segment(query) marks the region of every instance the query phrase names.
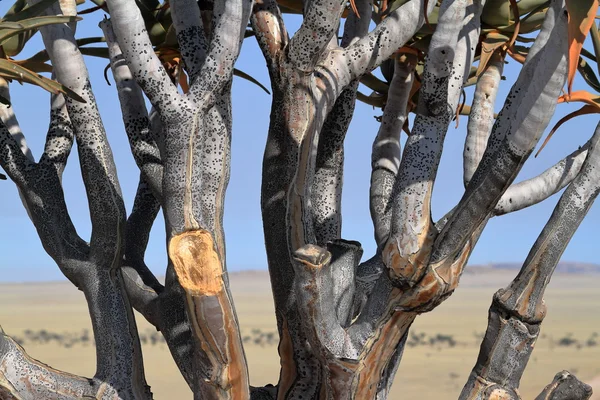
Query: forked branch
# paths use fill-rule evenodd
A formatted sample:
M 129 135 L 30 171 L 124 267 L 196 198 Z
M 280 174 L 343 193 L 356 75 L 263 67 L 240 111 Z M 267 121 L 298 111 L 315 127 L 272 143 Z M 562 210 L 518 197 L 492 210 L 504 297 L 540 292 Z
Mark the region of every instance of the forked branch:
M 474 398 L 491 399 L 501 394 L 510 399 L 519 399 L 517 391 L 521 377 L 532 352 L 539 333 L 541 323 L 546 314 L 546 307 L 543 300 L 543 295 L 558 262 L 567 245 L 600 192 L 600 125 L 599 123 L 590 144 L 587 156 L 579 173 L 561 197 L 551 217 L 533 246 L 518 275 L 507 288 L 499 290 L 495 295 L 490 309 L 488 327 L 481 346 L 478 360 L 461 394 L 460 399 L 470 399 Z M 579 391 L 572 391 L 574 396 Z
M 566 78 L 567 58 L 567 18 L 563 10 L 563 3 L 559 0 L 554 0 L 547 12 L 541 31 L 536 40 L 495 124 L 482 160 L 459 204 L 436 240 L 431 261 L 435 263 L 447 258 L 453 259 L 473 233 L 489 215 L 502 195 L 513 181 L 535 146 L 553 114 L 557 98 Z

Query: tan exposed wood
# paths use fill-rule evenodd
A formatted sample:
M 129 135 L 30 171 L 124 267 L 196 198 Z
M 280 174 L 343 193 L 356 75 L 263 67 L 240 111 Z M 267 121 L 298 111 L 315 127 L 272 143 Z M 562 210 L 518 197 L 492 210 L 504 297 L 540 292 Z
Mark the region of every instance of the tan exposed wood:
M 195 296 L 208 295 L 214 295 L 223 291 L 222 271 L 221 263 L 217 254 L 211 234 L 207 231 L 201 230 L 189 231 L 173 236 L 169 243 L 169 255 L 173 264 L 180 283 L 189 295 Z

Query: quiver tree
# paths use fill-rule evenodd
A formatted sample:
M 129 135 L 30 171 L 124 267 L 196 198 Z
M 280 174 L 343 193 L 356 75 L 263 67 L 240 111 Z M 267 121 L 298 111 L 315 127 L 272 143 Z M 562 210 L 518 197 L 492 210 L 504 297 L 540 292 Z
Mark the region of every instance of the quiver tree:
M 76 2 L 43 3 L 46 15 L 62 18 L 40 28 L 46 49 L 33 59 L 50 61 L 55 77 L 46 150 L 37 163 L 27 148 L 11 108 L 1 108 L 0 164 L 18 188 L 43 245 L 65 275 L 86 295 L 97 345 L 97 372 L 93 378 L 82 378 L 52 369 L 28 356 L 8 335 L 0 335 L 0 395 L 4 398 L 30 399 L 47 398 L 152 398 L 144 377 L 142 357 L 132 307 L 162 332 L 177 366 L 197 399 L 282 399 L 319 398 L 386 399 L 402 356 L 410 326 L 418 315 L 432 310 L 451 295 L 489 218 L 531 206 L 568 186 L 516 279 L 494 297 L 480 355 L 460 399 L 519 398 L 518 385 L 545 315 L 543 292 L 561 255 L 600 190 L 599 128 L 586 145 L 537 177 L 515 184 L 514 180 L 550 122 L 563 86 L 574 75 L 582 38 L 572 37 L 577 15 L 560 0 L 546 3 L 466 0 L 375 2 L 354 0 L 350 12 L 343 1 L 278 2 L 172 0 L 167 4 L 109 0 L 96 4 L 111 16 L 100 23 L 119 97 L 124 125 L 141 176 L 133 208 L 127 218 L 110 148 L 97 109 L 75 30 Z M 229 177 L 231 126 L 231 89 L 234 66 L 249 23 L 265 57 L 273 94 L 270 124 L 263 164 L 262 207 L 266 246 L 280 340 L 281 372 L 276 386 L 251 388 L 240 332 L 228 283 L 222 218 L 225 192 Z M 363 261 L 361 244 L 341 237 L 341 201 L 344 139 L 358 98 L 383 104 L 381 124 L 373 145 L 370 205 L 377 250 Z M 431 219 L 431 199 L 446 132 L 454 117 L 470 110 L 464 154 L 464 196 L 439 222 Z M 89 243 L 79 237 L 68 215 L 60 178 L 74 141 L 77 145 L 93 228 Z M 149 233 L 161 207 L 165 216 L 168 260 L 165 284 L 161 285 L 143 262 Z M 592 390 L 565 371 L 538 396 L 545 399 L 588 399 Z M 506 54 L 525 63 L 499 114 L 492 112 Z M 281 11 L 303 13 L 302 27 L 290 38 Z M 539 29 L 530 48 L 522 49 L 514 45 L 521 22 L 531 32 Z M 510 27 L 495 26 L 489 9 L 509 7 Z M 462 88 L 476 83 L 472 107 L 461 105 Z M 416 113 L 404 150 L 400 149 L 400 131 L 407 128 L 408 112 Z M 356 90 L 361 81 L 378 89 L 381 95 L 367 98 Z M 490 47 L 491 30 L 514 33 Z M 387 83 L 369 73 L 381 65 Z M 153 23 L 168 24 L 164 35 L 156 34 Z M 8 84 L 3 80 L 1 97 L 9 102 Z M 346 17 L 341 41 L 338 36 L 342 17 Z

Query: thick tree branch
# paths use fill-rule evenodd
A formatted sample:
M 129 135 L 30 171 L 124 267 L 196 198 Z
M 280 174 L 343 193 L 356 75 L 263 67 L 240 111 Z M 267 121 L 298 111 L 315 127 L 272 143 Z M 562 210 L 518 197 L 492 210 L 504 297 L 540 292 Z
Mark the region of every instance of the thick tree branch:
M 295 252 L 294 265 L 296 273 L 295 282 L 299 312 L 309 332 L 308 340 L 324 366 L 325 379 L 321 394 L 325 391 L 324 397 L 337 399 L 350 398 L 373 399 L 380 390 L 382 375 L 389 365 L 389 361 L 397 355 L 398 347 L 417 313 L 395 312 L 393 303 L 389 301 L 390 297 L 399 294 L 398 290 L 391 285 L 377 287 L 377 295 L 384 293 L 382 304 L 369 303 L 372 307 L 360 316 L 358 320 L 347 328 L 336 309 L 336 300 L 334 291 L 336 272 L 330 252 L 313 245 L 308 245 Z M 354 256 L 351 263 L 355 266 L 359 259 Z M 368 322 L 369 317 L 374 318 Z
M 392 211 L 389 237 L 383 249 L 383 260 L 392 278 L 398 285 L 412 287 L 422 278 L 429 258 L 432 245 L 436 234 L 430 215 L 431 196 L 443 147 L 444 138 L 459 101 L 462 85 L 467 77 L 464 73 L 466 65 L 470 66 L 474 56 L 475 43 L 469 43 L 468 37 L 471 31 L 478 31 L 481 7 L 470 7 L 467 12 L 467 1 L 442 1 L 438 25 L 432 37 L 425 67 L 413 131 L 406 144 L 392 193 L 391 205 Z
M 124 56 L 131 71 L 138 83 L 153 105 L 160 113 L 165 108 L 176 109 L 179 104 L 173 104 L 180 96 L 155 52 L 148 36 L 140 10 L 134 0 L 108 0 L 107 4 L 109 8 L 113 28 Z
M 338 33 L 340 15 L 343 9 L 344 1 L 336 0 L 313 0 L 306 3 L 306 8 L 302 25 L 290 41 L 288 47 L 288 55 L 291 62 L 298 69 L 305 72 L 312 72 L 319 59 L 323 54 L 331 40 Z
M 332 240 L 339 239 L 341 234 L 341 206 L 344 158 L 344 140 L 353 114 L 356 101 L 356 91 L 358 83 L 348 87 L 341 93 L 323 125 L 319 139 L 315 165 L 315 171 L 311 196 L 311 203 L 313 214 L 313 221 L 317 244 L 323 245 Z
M 540 202 L 546 199 L 559 191 L 570 183 L 578 174 L 587 155 L 589 143 L 587 143 L 539 175 L 530 179 L 511 185 L 502 196 L 498 202 L 494 210 L 495 215 L 501 215 L 520 210 Z
M 67 98 L 67 109 L 75 132 L 83 177 L 88 197 L 92 222 L 92 235 L 91 246 L 93 252 L 99 252 L 98 259 L 113 261 L 115 254 L 121 251 L 122 230 L 125 225 L 125 211 L 112 154 L 90 84 L 86 66 L 73 36 L 73 31 L 66 25 L 46 26 L 41 29 L 45 45 L 53 63 L 57 79 L 64 85 L 78 93 L 85 99 L 87 103 L 79 103 Z M 54 10 L 60 12 L 60 8 Z
M 140 346 L 132 310 L 124 290 L 120 271 L 125 223 L 125 211 L 112 154 L 91 88 L 86 67 L 73 35 L 73 29 L 66 25 L 53 25 L 41 28 L 44 43 L 52 61 L 54 71 L 59 82 L 80 94 L 87 103 L 78 103 L 66 98 L 67 108 L 74 129 L 78 147 L 80 163 L 88 200 L 92 225 L 92 235 L 87 259 L 75 262 L 76 268 L 82 271 L 81 287 L 88 303 L 96 342 L 97 366 L 96 377 L 109 385 L 108 392 L 115 396 L 142 398 L 152 397 L 145 383 Z M 53 5 L 52 12 L 61 14 L 60 5 Z
M 4 333 L 0 327 L 0 398 L 7 400 L 18 400 L 57 399 L 65 400 L 86 399 L 94 399 L 103 386 L 102 382 L 96 380 L 77 376 L 56 370 L 32 358 L 26 354 L 24 349 Z
M 56 168 L 58 176 L 61 176 L 66 166 L 68 158 L 71 152 L 74 140 L 74 134 L 73 127 L 67 112 L 65 99 L 62 94 L 52 94 L 51 99 L 50 124 L 46 140 L 44 151 L 40 159 L 40 164 L 48 163 Z
M 53 163 L 51 157 L 45 153 L 42 157 L 42 162 L 36 164 L 27 158 L 22 152 L 17 142 L 0 120 L 0 164 L 16 184 L 19 190 L 24 204 L 37 231 L 43 246 L 46 251 L 57 263 L 67 278 L 77 286 L 81 287 L 81 272 L 74 268 L 70 260 L 81 260 L 86 259 L 89 252 L 88 245 L 77 234 L 67 210 L 61 183 L 61 168 Z M 62 159 L 60 153 L 69 151 L 65 148 L 56 148 L 58 160 Z M 51 123 L 48 143 L 52 143 L 52 121 Z M 65 124 L 70 125 L 67 114 L 62 114 L 61 119 L 65 117 Z
M 562 371 L 555 375 L 555 376 L 551 383 L 545 387 L 543 391 L 537 396 L 535 400 L 588 400 L 592 394 L 592 388 L 578 379 L 567 371 Z
M 30 161 L 34 161 L 34 157 L 26 142 L 25 137 L 18 123 L 13 107 L 2 104 L 0 104 L 0 118 L 23 152 Z M 10 94 L 8 81 L 0 77 L 0 95 L 10 101 Z
M 325 353 L 322 357 L 327 358 L 333 357 L 351 359 L 357 359 L 361 348 L 356 347 L 341 325 L 336 312 L 333 290 L 334 284 L 333 279 L 334 275 L 330 267 L 331 259 L 331 253 L 317 246 L 308 245 L 297 250 L 294 254 L 294 265 L 296 274 L 295 283 L 295 289 L 297 293 L 298 305 L 302 318 L 308 321 L 305 326 L 312 326 L 312 344 Z
M 36 164 L 26 156 L 22 151 L 21 147 L 2 120 L 0 120 L 0 164 L 9 177 L 20 187 L 26 185 L 28 173 Z
M 370 210 L 374 228 L 375 239 L 378 246 L 382 246 L 388 237 L 390 229 L 392 209 L 389 203 L 393 188 L 400 164 L 400 135 L 407 117 L 407 107 L 410 93 L 414 80 L 413 72 L 417 61 L 415 56 L 405 55 L 401 60 L 396 58 L 393 78 L 390 84 L 387 100 L 378 133 L 373 144 L 371 160 Z
M 452 258 L 463 247 L 465 242 L 493 209 L 503 193 L 514 180 L 521 167 L 532 151 L 553 114 L 558 96 L 566 78 L 567 58 L 567 42 L 566 38 L 567 20 L 561 0 L 553 2 L 547 13 L 540 33 L 530 51 L 524 66 L 496 122 L 483 158 L 457 208 L 436 240 L 431 262 L 438 262 L 446 258 Z
M 359 15 L 356 15 L 353 11 L 346 19 L 344 26 L 343 34 L 340 45 L 342 48 L 346 48 L 362 38 L 368 33 L 373 7 L 372 0 L 355 0 L 355 4 Z
M 258 43 L 267 62 L 267 65 L 271 73 L 276 73 L 275 65 L 279 62 L 278 59 L 282 50 L 287 46 L 289 39 L 280 10 L 275 0 L 257 0 L 254 5 L 252 15 L 250 21 Z
M 232 1 L 222 0 L 216 0 L 213 9 L 213 22 L 212 39 L 209 45 L 208 52 L 197 78 L 192 82 L 188 95 L 195 103 L 207 107 L 215 101 L 214 96 L 222 91 L 229 83 L 233 75 L 233 68 L 239 54 L 252 8 L 253 0 Z
M 358 81 L 354 81 L 343 90 L 325 119 L 319 137 L 315 167 L 315 173 L 311 196 L 311 204 L 313 211 L 313 220 L 317 244 L 324 245 L 328 242 L 340 238 L 341 232 L 341 204 L 344 160 L 344 140 L 353 115 L 356 102 L 356 91 L 358 87 Z M 369 1 L 360 1 L 357 5 L 362 18 L 358 18 L 353 12 L 346 21 L 341 47 L 349 45 L 352 41 L 364 36 L 368 31 L 369 16 L 371 12 L 371 5 Z M 333 42 L 337 45 L 337 37 Z
M 504 65 L 504 56 L 500 51 L 496 51 L 492 55 L 488 65 L 484 72 L 478 77 L 473 100 L 467 126 L 467 133 L 463 155 L 463 178 L 466 187 L 470 181 L 482 158 L 494 123 L 494 107 Z
M 144 263 L 144 256 L 148 242 L 151 229 L 155 219 L 160 209 L 160 204 L 141 175 L 132 211 L 127 221 L 125 232 L 124 262 L 122 267 L 126 291 L 133 307 L 155 326 L 159 326 L 158 318 L 157 299 L 164 288 Z
M 384 61 L 390 57 L 397 49 L 401 47 L 421 28 L 425 21 L 425 13 L 429 14 L 433 10 L 435 3 L 422 0 L 410 0 L 401 6 L 388 16 L 369 34 L 345 49 L 334 52 L 331 57 L 342 60 L 342 64 L 348 65 L 348 75 L 341 77 L 340 84 L 344 86 L 380 65 Z M 427 3 L 427 11 L 424 10 Z
M 171 0 L 170 4 L 172 15 L 173 25 L 176 31 L 180 52 L 183 57 L 186 69 L 190 77 L 192 83 L 200 71 L 204 62 L 208 48 L 208 42 L 204 30 L 198 2 L 194 0 Z
M 122 116 L 134 159 L 141 170 L 145 180 L 159 200 L 162 199 L 162 188 L 163 170 L 160 152 L 152 133 L 143 94 L 133 77 L 121 51 L 110 20 L 106 19 L 99 23 L 107 42 L 112 70 L 120 100 Z
M 206 360 L 198 360 L 205 370 L 200 372 L 204 376 L 200 382 L 196 382 L 195 395 L 218 399 L 248 399 L 250 394 L 247 368 L 232 300 L 223 277 L 222 261 L 210 232 L 203 230 L 193 230 L 171 237 L 169 244 L 169 254 L 179 281 L 185 292 L 189 318 L 195 338 Z
M 479 357 L 471 375 L 461 394 L 460 399 L 480 398 L 485 399 L 491 398 L 491 388 L 507 394 L 511 398 L 519 399 L 515 391 L 519 387 L 519 383 L 538 336 L 541 323 L 546 314 L 546 307 L 543 300 L 543 295 L 558 262 L 567 245 L 600 192 L 600 125 L 599 123 L 590 144 L 588 154 L 580 172 L 561 197 L 551 217 L 533 246 L 518 275 L 507 288 L 499 290 L 495 295 L 490 310 L 488 328 L 481 346 Z

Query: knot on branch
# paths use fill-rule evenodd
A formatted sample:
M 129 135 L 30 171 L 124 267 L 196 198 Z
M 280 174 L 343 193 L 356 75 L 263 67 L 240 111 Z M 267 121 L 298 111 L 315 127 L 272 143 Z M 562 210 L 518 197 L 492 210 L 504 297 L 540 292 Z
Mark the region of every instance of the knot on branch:
M 473 380 L 473 384 L 466 397 L 464 389 L 459 398 L 475 398 L 483 400 L 521 400 L 520 395 L 513 389 L 504 387 L 494 382 L 491 382 L 479 376 L 478 376 Z
M 384 247 L 382 254 L 384 265 L 387 267 L 389 276 L 394 285 L 402 289 L 407 289 L 415 287 L 423 278 L 426 272 L 432 248 L 436 235 L 436 231 L 428 224 L 427 228 L 422 230 L 418 235 L 394 235 L 390 237 Z
M 547 308 L 543 299 L 530 292 L 528 289 L 533 289 L 534 285 L 530 285 L 520 290 L 515 290 L 510 286 L 507 288 L 498 290 L 495 294 L 493 300 L 493 304 L 507 314 L 512 316 L 528 324 L 540 324 L 543 320 L 547 312 Z
M 178 278 L 181 285 L 188 294 L 197 296 L 200 295 L 214 295 L 223 291 L 222 266 L 211 233 L 205 230 L 195 230 L 184 232 L 174 236 L 170 239 L 168 252 Z
M 428 257 L 428 264 L 423 277 L 416 285 L 402 295 L 398 304 L 399 308 L 408 311 L 413 311 L 418 313 L 422 313 L 431 311 L 449 297 L 457 287 L 464 268 L 473 249 L 476 239 L 472 238 L 463 247 L 457 254 L 447 256 L 438 261 L 432 262 Z M 432 235 L 432 242 L 436 235 Z M 431 246 L 428 251 L 431 253 Z

